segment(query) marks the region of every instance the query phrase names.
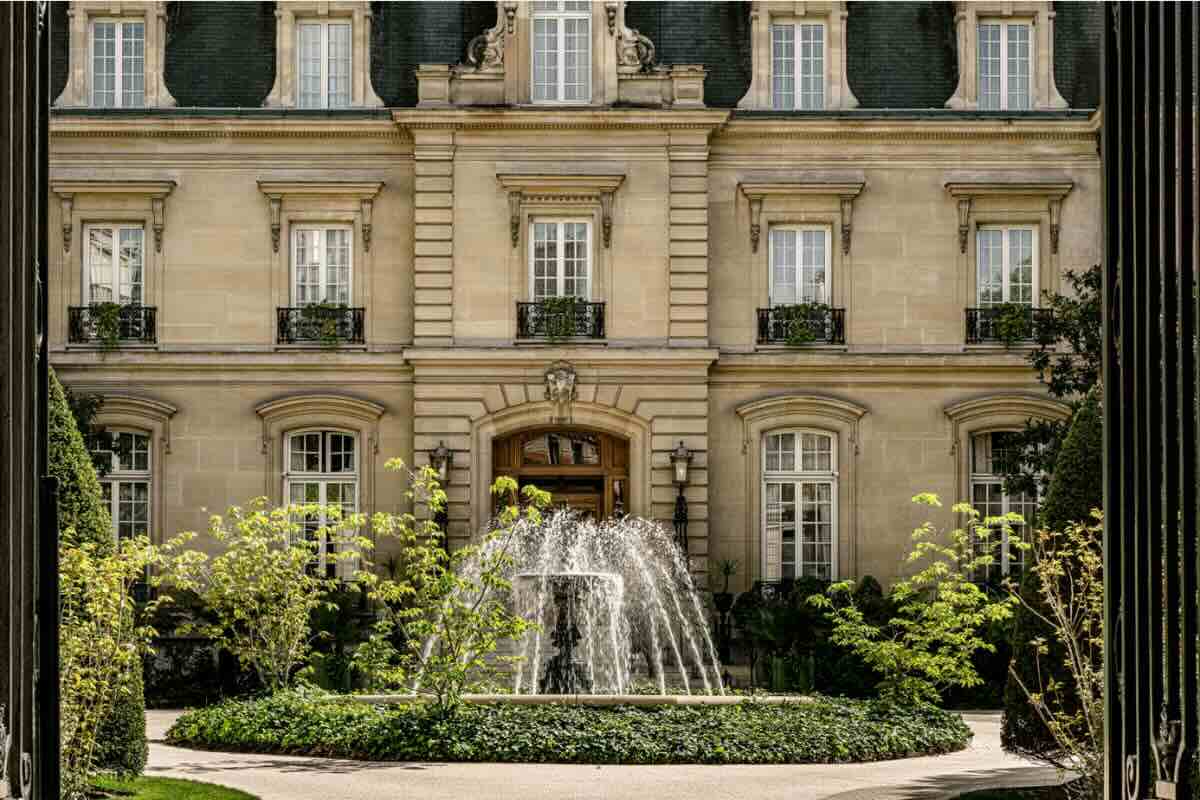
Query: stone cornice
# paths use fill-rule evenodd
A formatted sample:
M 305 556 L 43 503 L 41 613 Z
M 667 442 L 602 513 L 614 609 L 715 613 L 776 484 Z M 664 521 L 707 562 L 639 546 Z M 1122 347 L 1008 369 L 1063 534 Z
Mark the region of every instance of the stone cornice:
M 91 115 L 69 116 L 59 114 L 51 118 L 49 128 L 51 138 L 308 138 L 316 139 L 359 138 L 405 140 L 405 134 L 386 118 L 354 119 L 273 118 L 269 119 L 160 115 L 101 117 Z
M 411 109 L 405 108 L 392 111 L 394 122 L 403 129 L 442 130 L 602 130 L 619 129 L 716 130 L 728 121 L 731 112 L 724 110 L 588 109 L 526 108 L 473 110 L 469 109 Z
M 957 426 L 975 419 L 1005 415 L 1022 415 L 1033 418 L 1062 420 L 1070 416 L 1070 407 L 1063 403 L 1048 397 L 1026 394 L 992 394 L 953 403 L 944 408 L 944 413 Z
M 867 408 L 851 401 L 824 395 L 784 394 L 758 399 L 741 404 L 735 410 L 739 417 L 747 421 L 799 413 L 834 418 L 846 422 L 855 422 L 869 412 Z
M 1100 112 L 1089 117 L 1020 119 L 1016 118 L 990 119 L 964 119 L 952 116 L 905 119 L 848 117 L 734 118 L 723 127 L 721 134 L 723 140 L 746 139 L 800 139 L 808 141 L 886 141 L 890 142 L 973 141 L 1085 141 L 1094 142 L 1100 127 Z

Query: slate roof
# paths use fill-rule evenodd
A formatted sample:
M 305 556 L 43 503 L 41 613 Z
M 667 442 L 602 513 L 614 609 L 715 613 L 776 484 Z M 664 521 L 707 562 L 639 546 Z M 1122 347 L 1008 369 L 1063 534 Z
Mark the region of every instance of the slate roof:
M 936 2 L 848 2 L 846 72 L 861 109 L 942 109 L 958 83 L 953 4 Z M 165 70 L 166 85 L 180 107 L 259 108 L 274 82 L 275 46 L 274 2 L 173 3 L 168 4 L 168 37 Z M 734 108 L 749 86 L 751 77 L 750 2 L 711 3 L 686 0 L 629 0 L 625 21 L 655 42 L 659 64 L 703 64 L 708 70 L 704 98 L 710 107 Z M 388 107 L 415 106 L 417 99 L 415 70 L 420 63 L 453 64 L 462 62 L 469 40 L 495 23 L 495 3 L 487 0 L 467 2 L 373 3 L 372 80 L 376 92 Z M 1055 67 L 1058 90 L 1073 109 L 1095 108 L 1099 100 L 1099 55 L 1103 6 L 1097 2 L 1056 2 Z M 66 83 L 68 64 L 66 3 L 52 3 L 52 90 L 56 98 Z

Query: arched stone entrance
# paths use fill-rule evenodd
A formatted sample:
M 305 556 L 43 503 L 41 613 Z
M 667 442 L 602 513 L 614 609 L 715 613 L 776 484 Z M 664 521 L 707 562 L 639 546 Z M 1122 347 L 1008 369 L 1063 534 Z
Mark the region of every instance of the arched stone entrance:
M 532 484 L 551 493 L 554 505 L 568 506 L 596 519 L 622 515 L 628 511 L 629 481 L 629 439 L 594 429 L 580 426 L 548 425 L 519 431 L 492 441 L 492 477 L 507 476 L 514 478 L 521 487 Z

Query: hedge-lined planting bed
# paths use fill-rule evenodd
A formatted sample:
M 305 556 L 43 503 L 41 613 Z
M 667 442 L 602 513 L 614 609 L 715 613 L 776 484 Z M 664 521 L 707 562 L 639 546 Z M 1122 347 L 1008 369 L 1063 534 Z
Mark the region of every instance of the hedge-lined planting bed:
M 767 705 L 749 701 L 735 706 L 589 707 L 562 705 L 465 705 L 449 718 L 436 717 L 426 706 L 378 706 L 315 702 L 311 696 L 285 692 L 267 699 L 229 701 L 182 715 L 168 733 L 172 744 L 209 749 L 296 754 L 387 761 L 525 762 L 623 764 L 703 763 L 716 764 L 771 764 L 869 761 L 950 752 L 966 746 L 972 734 L 958 715 L 931 707 L 899 708 L 872 701 L 819 698 L 805 704 Z

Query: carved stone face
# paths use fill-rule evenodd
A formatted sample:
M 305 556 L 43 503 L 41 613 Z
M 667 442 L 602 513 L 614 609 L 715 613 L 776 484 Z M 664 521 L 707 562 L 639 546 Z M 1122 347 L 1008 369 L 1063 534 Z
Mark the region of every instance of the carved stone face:
M 549 367 L 545 373 L 546 388 L 545 393 L 545 399 L 560 405 L 569 403 L 575 399 L 576 393 L 575 383 L 577 378 L 573 366 L 564 362 L 556 362 Z

